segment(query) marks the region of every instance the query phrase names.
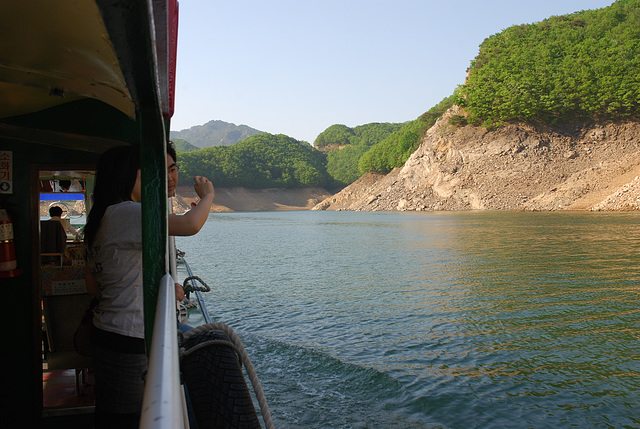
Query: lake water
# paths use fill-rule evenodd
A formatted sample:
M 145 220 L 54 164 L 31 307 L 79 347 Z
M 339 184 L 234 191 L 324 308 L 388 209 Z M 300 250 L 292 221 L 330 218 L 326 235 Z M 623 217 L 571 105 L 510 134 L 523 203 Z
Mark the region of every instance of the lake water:
M 176 239 L 193 270 L 213 287 L 205 297 L 211 315 L 237 330 L 256 368 L 268 400 L 274 422 L 277 428 L 485 428 L 640 427 L 640 213 L 531 213 L 485 212 L 390 213 L 300 211 L 212 214 L 202 231 L 195 237 Z

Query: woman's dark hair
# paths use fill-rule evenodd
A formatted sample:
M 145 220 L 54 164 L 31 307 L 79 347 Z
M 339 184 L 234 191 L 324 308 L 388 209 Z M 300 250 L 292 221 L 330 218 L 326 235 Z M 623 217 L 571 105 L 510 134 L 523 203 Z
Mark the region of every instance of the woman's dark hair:
M 167 154 L 171 156 L 176 164 L 177 162 L 177 155 L 173 141 L 169 140 L 167 142 L 167 146 L 166 151 L 167 149 Z
M 126 201 L 131 201 L 131 194 L 137 178 L 137 173 L 140 168 L 140 151 L 138 146 L 118 146 L 110 149 L 103 153 L 98 162 L 97 166 L 95 187 L 93 193 L 93 205 L 87 219 L 87 223 L 84 229 L 85 239 L 90 246 L 99 228 L 102 219 L 108 207 L 115 204 Z

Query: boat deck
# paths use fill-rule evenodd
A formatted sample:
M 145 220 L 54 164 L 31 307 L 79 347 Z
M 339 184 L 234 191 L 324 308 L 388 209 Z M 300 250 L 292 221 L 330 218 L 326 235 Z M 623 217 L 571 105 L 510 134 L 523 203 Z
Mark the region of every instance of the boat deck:
M 42 384 L 43 394 L 43 403 L 41 427 L 51 429 L 77 427 L 93 427 L 93 414 L 95 406 L 94 379 L 92 371 L 87 369 L 82 370 L 76 375 L 76 369 L 49 370 L 46 362 L 45 345 L 43 340 Z
M 41 423 L 41 428 L 51 429 L 77 427 L 93 428 L 93 416 L 95 400 L 93 388 L 93 373 L 84 369 L 79 378 L 83 381 L 76 392 L 76 373 L 74 369 L 66 370 L 47 370 L 44 362 L 43 367 L 43 407 Z
M 85 370 L 78 376 L 82 379 L 77 392 L 76 389 L 76 370 L 72 369 L 64 370 L 47 370 L 43 365 L 43 403 L 44 413 L 52 412 L 56 409 L 67 408 L 90 408 L 92 412 L 95 399 L 93 389 L 93 373 L 89 370 Z

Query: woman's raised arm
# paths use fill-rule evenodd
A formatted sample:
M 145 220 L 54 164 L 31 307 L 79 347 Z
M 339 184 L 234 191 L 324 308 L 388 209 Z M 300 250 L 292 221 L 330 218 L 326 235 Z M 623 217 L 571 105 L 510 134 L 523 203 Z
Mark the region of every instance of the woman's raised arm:
M 183 215 L 171 214 L 168 217 L 169 235 L 176 236 L 188 236 L 196 234 L 202 228 L 208 217 L 215 194 L 213 184 L 205 177 L 197 175 L 194 179 L 194 188 L 200 199 L 199 203 L 189 211 Z

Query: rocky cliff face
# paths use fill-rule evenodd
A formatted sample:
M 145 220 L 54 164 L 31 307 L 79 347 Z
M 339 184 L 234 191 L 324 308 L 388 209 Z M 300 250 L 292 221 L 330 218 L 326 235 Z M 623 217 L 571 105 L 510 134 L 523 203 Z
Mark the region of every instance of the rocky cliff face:
M 471 126 L 456 127 L 449 124 L 449 117 L 462 113 L 455 105 L 427 132 L 419 149 L 415 151 L 402 168 L 398 168 L 387 175 L 366 175 L 346 188 L 315 206 L 313 210 L 408 211 L 443 210 L 640 210 L 640 123 L 574 125 L 557 128 L 545 128 L 522 124 L 510 124 L 494 130 Z

